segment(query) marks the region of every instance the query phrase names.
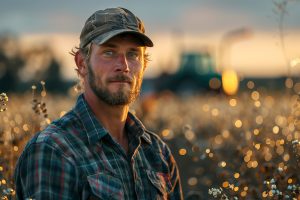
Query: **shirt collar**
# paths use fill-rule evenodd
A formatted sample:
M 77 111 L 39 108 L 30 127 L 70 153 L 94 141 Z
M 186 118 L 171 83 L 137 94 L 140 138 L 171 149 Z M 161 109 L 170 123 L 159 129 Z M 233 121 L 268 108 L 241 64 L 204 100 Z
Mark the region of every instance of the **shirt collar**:
M 100 140 L 109 133 L 108 132 L 101 124 L 96 118 L 90 107 L 86 101 L 82 93 L 78 98 L 74 110 L 76 114 L 79 118 L 81 120 L 82 124 L 86 131 L 89 144 L 93 144 L 99 141 Z M 136 131 L 131 131 L 135 134 L 134 136 L 140 137 L 144 139 L 147 143 L 151 144 L 151 139 L 149 134 L 147 133 L 145 128 L 141 121 L 131 113 L 129 111 L 128 116 L 126 121 L 126 125 L 130 130 L 134 130 Z
M 84 98 L 83 94 L 81 94 L 78 98 L 74 110 L 77 115 L 81 121 L 83 126 L 85 129 L 87 136 L 89 144 L 92 144 L 97 142 L 102 139 L 102 138 L 108 134 L 108 132 L 99 122 L 96 118 L 94 114 Z
M 132 130 L 133 129 L 137 130 L 132 132 L 134 132 L 138 135 L 136 135 L 134 136 L 140 137 L 146 141 L 146 142 L 150 144 L 152 143 L 151 140 L 150 135 L 146 132 L 146 128 L 145 127 L 139 119 L 134 115 L 130 112 L 129 112 L 127 117 L 126 124 L 127 127 Z

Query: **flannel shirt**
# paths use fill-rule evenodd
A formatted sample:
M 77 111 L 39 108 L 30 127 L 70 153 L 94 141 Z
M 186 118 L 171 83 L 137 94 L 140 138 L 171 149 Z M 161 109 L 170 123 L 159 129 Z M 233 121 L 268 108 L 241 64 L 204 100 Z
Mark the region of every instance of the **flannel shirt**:
M 78 98 L 77 102 L 74 108 L 61 118 L 53 122 L 44 130 L 38 133 L 28 142 L 17 163 L 14 178 L 15 182 L 17 199 L 24 199 L 28 198 L 37 199 L 70 199 L 74 200 L 79 199 L 125 199 L 132 200 L 137 199 L 141 200 L 152 199 L 183 199 L 178 168 L 169 148 L 157 135 L 145 129 L 141 122 L 132 114 L 128 113 L 125 128 L 128 135 L 128 153 L 119 145 L 102 125 L 98 121 L 85 100 L 82 94 Z

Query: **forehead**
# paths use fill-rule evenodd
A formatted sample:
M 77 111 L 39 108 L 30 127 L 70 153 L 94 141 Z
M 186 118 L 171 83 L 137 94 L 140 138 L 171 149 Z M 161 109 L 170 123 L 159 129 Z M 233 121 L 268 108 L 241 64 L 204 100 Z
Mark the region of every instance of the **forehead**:
M 125 43 L 134 45 L 135 46 L 140 47 L 144 47 L 144 45 L 140 38 L 133 34 L 128 34 L 129 33 L 125 34 L 121 34 L 113 37 L 103 44 L 103 46 L 110 44 L 115 44 L 113 43 L 120 44 Z

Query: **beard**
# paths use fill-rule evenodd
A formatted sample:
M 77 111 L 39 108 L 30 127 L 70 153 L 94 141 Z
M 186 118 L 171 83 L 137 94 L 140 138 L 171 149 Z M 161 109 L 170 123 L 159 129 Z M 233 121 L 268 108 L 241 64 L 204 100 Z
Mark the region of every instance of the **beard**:
M 95 95 L 101 100 L 109 105 L 127 105 L 135 101 L 138 97 L 140 93 L 140 90 L 142 82 L 142 77 L 138 75 L 137 81 L 133 88 L 128 92 L 129 91 L 124 90 L 122 86 L 116 92 L 112 92 L 103 84 L 99 81 L 98 80 L 90 64 L 91 63 L 87 63 L 88 73 L 88 81 L 91 88 Z M 132 83 L 131 79 L 124 75 L 118 75 L 116 76 L 108 79 L 107 82 L 112 81 L 129 81 Z

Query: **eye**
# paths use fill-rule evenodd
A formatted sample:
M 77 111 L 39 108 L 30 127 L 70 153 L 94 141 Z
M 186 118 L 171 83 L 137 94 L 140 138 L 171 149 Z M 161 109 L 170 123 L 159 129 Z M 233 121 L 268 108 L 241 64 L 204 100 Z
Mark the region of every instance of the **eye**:
M 104 50 L 106 51 L 102 51 L 104 52 L 102 53 L 104 57 L 110 57 L 108 58 L 113 57 L 117 54 L 112 50 Z
M 129 51 L 127 54 L 127 58 L 133 60 L 139 60 L 140 54 L 138 51 Z

